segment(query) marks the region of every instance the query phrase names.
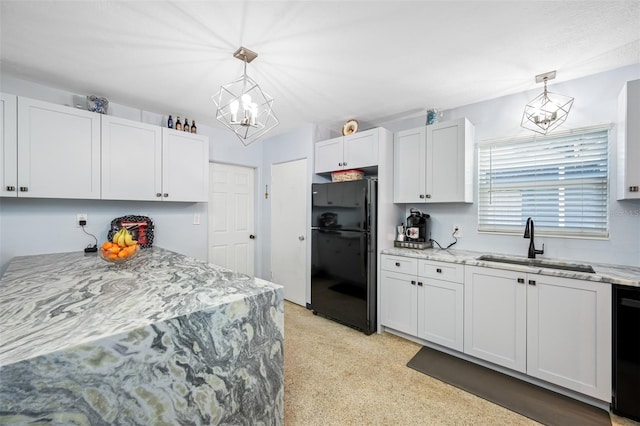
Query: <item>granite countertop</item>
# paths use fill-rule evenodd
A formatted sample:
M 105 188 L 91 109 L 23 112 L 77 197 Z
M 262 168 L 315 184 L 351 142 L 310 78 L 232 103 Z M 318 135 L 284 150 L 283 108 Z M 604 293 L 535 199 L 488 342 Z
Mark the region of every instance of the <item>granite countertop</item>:
M 0 367 L 128 331 L 169 319 L 208 309 L 226 303 L 282 288 L 276 284 L 219 267 L 157 247 L 140 251 L 137 257 L 122 266 L 107 263 L 94 254 L 89 255 L 79 252 L 17 257 L 12 260 L 0 282 Z
M 589 263 L 596 273 L 579 272 L 559 269 L 545 268 L 537 266 L 521 265 L 482 260 L 476 259 L 482 255 L 492 254 L 498 257 L 505 257 L 505 254 L 489 253 L 484 253 L 462 250 L 432 248 L 423 250 L 404 248 L 389 248 L 381 251 L 382 254 L 395 255 L 430 260 L 501 269 L 555 276 L 630 286 L 640 287 L 640 267 L 593 263 Z M 551 260 L 561 263 L 571 264 L 577 262 L 539 257 L 539 259 Z

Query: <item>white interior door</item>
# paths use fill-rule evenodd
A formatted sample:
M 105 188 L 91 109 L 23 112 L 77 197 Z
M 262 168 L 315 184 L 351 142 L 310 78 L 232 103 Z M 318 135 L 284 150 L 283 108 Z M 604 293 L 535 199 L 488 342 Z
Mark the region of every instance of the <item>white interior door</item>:
M 284 298 L 299 305 L 305 306 L 307 299 L 306 291 L 307 287 L 307 238 L 308 194 L 310 189 L 307 183 L 307 159 L 303 159 L 294 161 L 272 165 L 271 170 L 271 281 L 284 286 Z
M 254 229 L 254 169 L 252 168 L 214 163 L 210 163 L 209 205 L 208 209 L 209 235 L 209 262 L 239 272 L 254 276 L 254 255 L 255 246 L 253 237 Z

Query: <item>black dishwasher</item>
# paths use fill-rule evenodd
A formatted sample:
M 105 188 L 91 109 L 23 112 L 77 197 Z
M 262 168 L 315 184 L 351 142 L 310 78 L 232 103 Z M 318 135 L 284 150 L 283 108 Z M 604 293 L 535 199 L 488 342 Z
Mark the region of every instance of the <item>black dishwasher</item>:
M 613 285 L 613 393 L 612 408 L 614 413 L 636 420 L 640 420 L 640 288 L 628 286 Z

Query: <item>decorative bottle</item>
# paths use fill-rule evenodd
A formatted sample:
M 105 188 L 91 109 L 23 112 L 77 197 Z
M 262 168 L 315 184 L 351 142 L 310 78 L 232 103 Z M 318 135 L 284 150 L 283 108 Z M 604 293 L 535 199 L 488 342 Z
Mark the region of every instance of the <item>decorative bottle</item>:
M 192 120 L 191 129 L 191 133 L 195 134 L 197 133 L 197 129 L 196 126 L 195 121 Z
M 190 127 L 188 122 L 188 118 L 185 117 L 183 128 L 183 131 L 188 132 L 190 132 Z
M 172 116 L 170 115 L 169 115 L 167 124 L 168 128 L 173 128 L 174 123 L 173 122 Z
M 177 119 L 175 125 L 175 129 L 178 130 L 182 130 L 182 124 L 180 120 L 180 116 L 177 116 Z

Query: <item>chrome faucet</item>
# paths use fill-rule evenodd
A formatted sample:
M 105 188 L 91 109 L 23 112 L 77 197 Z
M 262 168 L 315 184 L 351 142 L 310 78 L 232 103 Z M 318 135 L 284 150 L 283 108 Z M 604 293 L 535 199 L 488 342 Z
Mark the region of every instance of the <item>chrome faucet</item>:
M 524 234 L 524 239 L 529 238 L 530 242 L 528 252 L 528 258 L 536 259 L 536 254 L 544 254 L 544 242 L 541 250 L 535 249 L 534 236 L 534 221 L 530 216 L 527 220 L 525 229 Z

